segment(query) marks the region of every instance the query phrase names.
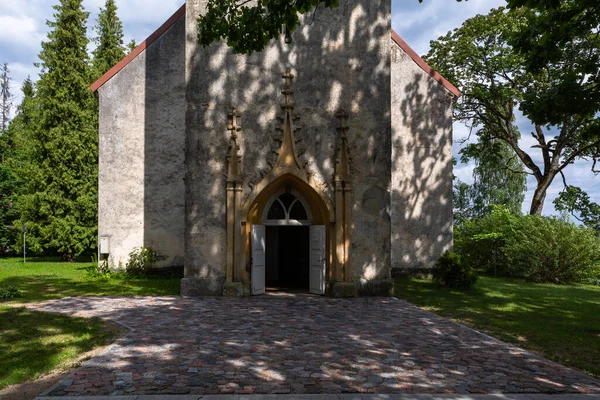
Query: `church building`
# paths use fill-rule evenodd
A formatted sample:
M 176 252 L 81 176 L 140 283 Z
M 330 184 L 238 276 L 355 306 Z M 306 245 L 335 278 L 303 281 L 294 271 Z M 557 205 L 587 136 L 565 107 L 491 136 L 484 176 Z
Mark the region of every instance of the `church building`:
M 99 96 L 99 251 L 112 268 L 124 268 L 131 250 L 148 246 L 164 256 L 158 267 L 185 267 L 180 294 L 187 296 L 219 295 L 232 296 L 262 295 L 269 287 L 339 297 L 392 294 L 392 273 L 428 270 L 445 250 L 452 248 L 452 102 L 461 93 L 430 67 L 391 29 L 391 0 L 341 0 L 338 9 L 321 8 L 302 18 L 302 26 L 268 45 L 263 52 L 246 55 L 235 54 L 223 43 L 204 48 L 197 43 L 197 16 L 205 11 L 207 0 L 189 0 L 166 23 L 90 87 Z

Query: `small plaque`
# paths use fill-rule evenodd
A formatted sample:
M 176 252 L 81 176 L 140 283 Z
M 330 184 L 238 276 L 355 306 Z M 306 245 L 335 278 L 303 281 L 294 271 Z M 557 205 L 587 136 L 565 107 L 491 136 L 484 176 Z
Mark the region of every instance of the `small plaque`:
M 109 237 L 100 237 L 100 239 L 99 250 L 100 254 L 109 254 Z

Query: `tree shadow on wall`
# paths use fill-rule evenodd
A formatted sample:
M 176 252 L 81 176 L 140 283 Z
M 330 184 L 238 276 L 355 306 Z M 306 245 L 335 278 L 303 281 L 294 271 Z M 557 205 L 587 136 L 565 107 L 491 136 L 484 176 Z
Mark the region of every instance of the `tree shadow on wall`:
M 406 270 L 413 268 L 428 268 L 446 250 L 452 247 L 452 142 L 451 97 L 449 92 L 437 81 L 420 71 L 409 74 L 411 81 L 398 81 L 393 83 L 394 94 L 403 96 L 392 103 L 394 123 L 392 158 L 392 245 L 396 250 L 392 265 L 393 269 Z
M 181 21 L 186 17 L 188 26 L 193 26 L 201 7 L 195 1 L 187 4 L 187 14 L 146 50 L 145 177 L 144 244 L 183 255 L 181 237 L 185 237 L 185 257 L 186 277 L 224 280 L 226 259 L 226 160 L 229 141 L 228 114 L 234 106 L 241 114 L 242 130 L 239 137 L 242 161 L 243 198 L 247 197 L 255 184 L 271 169 L 279 143 L 283 81 L 282 76 L 288 68 L 294 75 L 295 126 L 302 129 L 296 136 L 298 153 L 312 179 L 333 202 L 333 180 L 335 151 L 337 146 L 336 128 L 339 122 L 334 114 L 343 106 L 350 114 L 349 144 L 352 157 L 353 203 L 353 234 L 356 238 L 351 248 L 355 280 L 364 275 L 360 266 L 367 265 L 374 271 L 373 276 L 389 274 L 389 214 L 374 214 L 363 210 L 363 194 L 374 187 L 389 192 L 390 161 L 390 33 L 391 29 L 389 1 L 355 0 L 342 2 L 338 9 L 330 10 L 319 7 L 315 14 L 306 17 L 310 22 L 297 29 L 290 44 L 285 43 L 283 36 L 260 53 L 249 55 L 235 55 L 224 44 L 216 44 L 204 49 L 197 46 L 194 32 L 185 32 Z M 172 41 L 184 39 L 184 50 Z M 169 263 L 183 261 L 180 256 Z

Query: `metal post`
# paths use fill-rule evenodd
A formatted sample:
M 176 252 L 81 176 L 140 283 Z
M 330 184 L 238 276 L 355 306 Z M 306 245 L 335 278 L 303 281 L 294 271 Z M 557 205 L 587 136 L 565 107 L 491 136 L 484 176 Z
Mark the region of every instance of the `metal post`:
M 26 262 L 26 230 L 27 232 L 26 226 L 27 225 L 23 224 L 23 255 L 24 265 Z

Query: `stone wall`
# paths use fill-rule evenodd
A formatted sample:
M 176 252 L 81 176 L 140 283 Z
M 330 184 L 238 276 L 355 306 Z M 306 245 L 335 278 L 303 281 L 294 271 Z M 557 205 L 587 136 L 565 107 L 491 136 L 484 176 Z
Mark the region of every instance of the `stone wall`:
M 283 37 L 261 52 L 249 56 L 235 55 L 224 45 L 216 44 L 204 49 L 197 45 L 196 16 L 203 11 L 206 1 L 190 0 L 187 4 L 186 63 L 187 94 L 186 193 L 185 271 L 184 294 L 219 294 L 225 277 L 226 249 L 225 171 L 228 134 L 226 128 L 228 111 L 234 106 L 242 113 L 242 130 L 240 139 L 245 197 L 269 168 L 269 161 L 274 161 L 272 150 L 278 146 L 277 116 L 281 110 L 283 81 L 281 76 L 289 67 L 294 75 L 296 126 L 303 129 L 296 137 L 301 158 L 316 185 L 333 201 L 332 179 L 336 144 L 336 111 L 342 106 L 350 113 L 349 138 L 353 187 L 352 230 L 350 264 L 352 280 L 364 282 L 390 278 L 390 178 L 391 174 L 390 45 L 390 0 L 357 0 L 341 1 L 339 9 L 329 10 L 320 8 L 293 35 L 291 44 L 284 43 Z
M 445 250 L 450 249 L 452 245 L 452 126 L 451 112 L 452 97 L 449 91 L 420 67 L 396 43 L 392 43 L 392 184 L 391 219 L 392 223 L 391 252 L 392 267 L 393 271 L 429 268 Z
M 183 265 L 184 194 L 185 98 L 185 77 L 184 44 L 185 18 L 182 18 L 99 89 L 100 108 L 99 139 L 99 236 L 108 236 L 110 240 L 110 265 L 115 268 L 124 267 L 130 251 L 135 247 L 150 246 L 168 258 L 160 264 L 166 266 Z

